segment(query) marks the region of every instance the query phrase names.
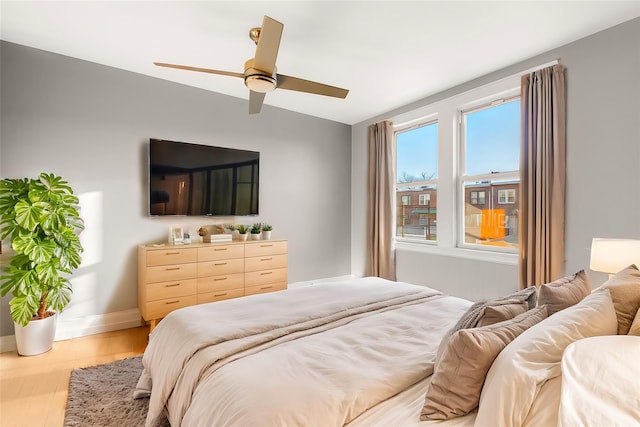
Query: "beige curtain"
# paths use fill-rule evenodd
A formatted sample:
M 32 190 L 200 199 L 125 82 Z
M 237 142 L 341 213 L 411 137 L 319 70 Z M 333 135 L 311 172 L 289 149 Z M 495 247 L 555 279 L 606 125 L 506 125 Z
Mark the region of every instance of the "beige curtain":
M 380 277 L 395 281 L 395 256 L 392 244 L 394 233 L 394 214 L 393 210 L 395 193 L 395 178 L 394 145 L 392 125 L 388 120 L 369 126 L 368 133 L 368 174 L 367 249 L 369 253 L 369 262 L 367 275 Z
M 565 88 L 564 67 L 559 64 L 522 76 L 521 85 L 522 141 L 521 158 L 520 210 L 519 223 L 521 241 L 519 267 L 521 288 L 543 284 L 562 277 L 564 257 L 565 189 L 566 123 Z

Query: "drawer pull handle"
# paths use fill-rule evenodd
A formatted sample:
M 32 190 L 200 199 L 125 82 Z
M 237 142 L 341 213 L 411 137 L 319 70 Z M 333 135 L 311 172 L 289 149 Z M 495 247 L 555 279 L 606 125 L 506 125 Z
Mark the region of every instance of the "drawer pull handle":
M 166 252 L 165 255 L 175 255 L 180 254 L 180 252 Z
M 181 300 L 177 300 L 173 301 L 169 301 L 164 303 L 168 305 L 170 304 L 173 304 L 181 302 L 179 301 Z
M 269 275 L 273 273 L 274 272 L 270 271 L 268 272 L 262 272 L 259 274 L 264 275 Z
M 180 283 L 176 283 L 174 284 L 168 284 L 164 286 L 166 287 L 174 287 L 182 285 Z
M 214 294 L 214 297 L 226 296 L 227 295 L 226 291 L 225 293 L 222 293 Z
M 267 247 L 271 247 L 274 245 L 272 244 L 264 244 L 262 245 L 259 246 L 265 248 Z
M 222 281 L 227 280 L 227 277 L 222 277 L 224 278 L 214 278 L 214 281 Z
M 214 248 L 214 251 L 226 251 L 229 249 L 225 248 Z
M 175 267 L 171 268 L 166 268 L 166 271 L 171 271 L 180 270 L 180 267 Z
M 268 258 L 262 258 L 259 260 L 264 261 L 270 261 L 274 258 L 270 257 Z
M 264 286 L 259 289 L 263 290 L 265 289 L 269 289 L 273 288 L 273 285 L 268 285 L 270 286 Z
M 227 265 L 227 263 L 225 262 L 221 263 L 215 263 L 214 266 L 220 266 Z

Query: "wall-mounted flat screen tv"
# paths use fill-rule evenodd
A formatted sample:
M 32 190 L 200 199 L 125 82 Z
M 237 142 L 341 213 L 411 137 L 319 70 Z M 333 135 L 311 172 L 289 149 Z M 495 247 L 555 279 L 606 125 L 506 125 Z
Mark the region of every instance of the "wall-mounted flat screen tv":
M 259 162 L 261 153 L 252 151 L 156 139 L 151 138 L 149 145 L 149 214 L 155 216 L 169 215 L 224 216 L 258 215 Z

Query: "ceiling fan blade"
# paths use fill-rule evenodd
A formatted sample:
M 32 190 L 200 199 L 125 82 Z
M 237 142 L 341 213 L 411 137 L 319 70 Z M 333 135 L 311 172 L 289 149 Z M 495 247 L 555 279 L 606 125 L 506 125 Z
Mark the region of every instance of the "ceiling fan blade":
M 277 88 L 282 89 L 304 92 L 321 95 L 335 97 L 345 99 L 350 90 L 311 81 L 289 76 L 277 74 Z
M 244 74 L 242 73 L 231 72 L 218 70 L 203 68 L 189 66 L 173 64 L 162 63 L 158 62 L 154 62 L 155 65 L 158 66 L 177 69 L 215 74 L 236 77 L 244 78 Z
M 270 75 L 274 74 L 276 61 L 283 29 L 283 24 L 265 15 L 259 37 L 254 60 L 254 67 L 259 70 L 267 73 Z
M 250 91 L 249 104 L 249 114 L 255 114 L 260 113 L 263 102 L 265 97 L 265 93 L 256 92 L 254 91 Z

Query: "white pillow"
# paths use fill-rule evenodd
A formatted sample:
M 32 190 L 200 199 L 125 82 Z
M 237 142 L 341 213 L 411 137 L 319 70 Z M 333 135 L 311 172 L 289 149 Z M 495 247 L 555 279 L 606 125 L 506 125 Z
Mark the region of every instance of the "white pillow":
M 608 289 L 596 290 L 577 304 L 556 313 L 525 331 L 509 344 L 498 356 L 487 374 L 480 398 L 480 403 L 475 425 L 484 426 L 518 427 L 522 426 L 541 386 L 548 380 L 560 376 L 562 355 L 565 348 L 573 342 L 586 337 L 604 335 L 615 335 L 617 331 L 617 321 L 616 312 Z

